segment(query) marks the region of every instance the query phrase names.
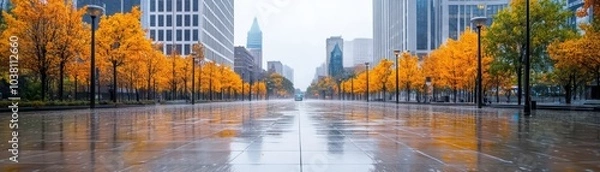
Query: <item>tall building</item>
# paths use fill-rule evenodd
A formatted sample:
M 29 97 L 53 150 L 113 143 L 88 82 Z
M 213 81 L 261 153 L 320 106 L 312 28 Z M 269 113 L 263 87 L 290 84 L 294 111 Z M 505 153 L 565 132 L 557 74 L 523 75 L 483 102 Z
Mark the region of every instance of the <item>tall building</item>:
M 283 67 L 283 76 L 291 82 L 294 83 L 294 72 L 293 68 L 289 67 L 291 66 L 285 65 Z
M 317 82 L 319 78 L 327 76 L 326 63 L 323 63 L 315 69 L 315 75 L 312 82 L 315 83 Z
M 412 0 L 406 0 L 402 1 L 396 0 L 373 0 L 373 58 L 374 66 L 383 58 L 391 59 L 394 58 L 393 50 L 404 50 L 415 51 L 416 47 L 415 45 L 416 37 L 416 1 Z
M 333 36 L 331 37 L 326 39 L 326 59 L 325 70 L 328 76 L 330 70 L 329 69 L 331 58 L 331 53 L 336 45 L 338 45 L 343 54 L 344 45 L 343 43 L 344 41 L 341 36 Z
M 387 0 L 373 0 L 373 60 L 375 64 L 384 58 L 391 59 L 395 58 L 393 52 L 395 50 L 407 50 L 421 56 L 425 55 L 435 49 L 449 38 L 456 39 L 464 32 L 467 27 L 471 27 L 470 19 L 474 17 L 483 16 L 490 18 L 488 25 L 493 22 L 491 19 L 497 12 L 507 6 L 509 0 L 463 0 L 459 1 L 453 0 L 415 0 L 409 1 Z
M 73 0 L 74 6 L 75 4 L 77 8 L 81 8 L 87 5 L 96 5 L 101 6 L 105 8 L 105 10 L 104 14 L 107 15 L 111 15 L 117 13 L 129 12 L 136 6 L 140 6 L 141 4 L 141 0 L 114 0 L 110 2 L 106 3 L 108 2 L 101 0 Z
M 353 47 L 352 55 L 353 59 L 353 63 L 350 67 L 355 66 L 363 64 L 366 62 L 372 63 L 373 59 L 373 39 L 367 38 L 357 38 L 352 41 Z
M 250 77 L 254 78 L 254 76 L 252 76 L 253 72 L 254 58 L 251 54 L 245 47 L 241 46 L 237 46 L 234 48 L 235 56 L 234 54 L 235 59 L 234 64 L 234 71 L 240 76 L 241 76 L 244 82 L 250 82 Z
M 354 62 L 354 41 L 344 41 L 344 44 L 345 48 L 343 49 L 344 59 L 343 66 L 345 67 L 349 67 L 353 66 Z
M 277 73 L 283 76 L 283 64 L 279 61 L 267 61 L 268 73 Z
M 256 17 L 255 17 L 252 24 L 251 28 L 248 32 L 247 37 L 247 47 L 250 51 L 254 57 L 255 66 L 257 67 L 257 71 L 259 71 L 263 69 L 262 47 L 262 32 L 260 28 Z
M 337 78 L 342 77 L 343 73 L 343 53 L 339 45 L 340 44 L 335 44 L 334 48 L 333 49 L 330 54 L 330 59 L 328 69 L 329 70 L 328 72 L 329 76 L 335 77 Z
M 163 52 L 168 55 L 175 54 L 187 55 L 191 53 L 192 45 L 200 41 L 204 46 L 204 57 L 219 64 L 225 65 L 234 68 L 234 4 L 233 0 L 211 1 L 213 0 L 145 0 L 141 2 L 141 8 L 143 12 L 142 23 L 145 28 L 149 31 L 149 37 L 155 41 L 163 44 Z

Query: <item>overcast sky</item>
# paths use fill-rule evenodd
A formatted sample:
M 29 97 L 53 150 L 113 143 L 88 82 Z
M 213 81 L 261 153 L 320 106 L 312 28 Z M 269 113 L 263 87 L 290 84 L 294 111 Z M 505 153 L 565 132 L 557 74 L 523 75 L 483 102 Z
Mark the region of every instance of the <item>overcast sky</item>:
M 235 0 L 235 45 L 245 46 L 247 33 L 251 26 L 253 18 L 257 17 L 263 33 L 263 67 L 267 66 L 265 61 L 280 61 L 294 69 L 294 86 L 303 90 L 309 86 L 315 74 L 315 68 L 325 62 L 326 57 L 325 42 L 327 37 L 334 36 L 341 36 L 346 40 L 351 40 L 355 38 L 372 38 L 372 0 Z

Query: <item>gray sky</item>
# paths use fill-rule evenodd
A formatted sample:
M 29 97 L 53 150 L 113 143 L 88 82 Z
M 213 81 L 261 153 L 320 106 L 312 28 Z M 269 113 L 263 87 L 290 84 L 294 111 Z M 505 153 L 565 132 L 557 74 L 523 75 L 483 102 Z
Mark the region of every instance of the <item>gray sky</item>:
M 263 33 L 263 67 L 266 66 L 266 61 L 276 60 L 294 68 L 294 86 L 303 90 L 309 86 L 315 74 L 315 68 L 325 61 L 326 56 L 325 43 L 327 37 L 334 36 L 341 36 L 346 40 L 351 40 L 355 38 L 372 38 L 372 0 L 235 0 L 235 46 L 241 45 L 245 46 L 247 33 L 251 26 L 253 17 L 257 17 Z

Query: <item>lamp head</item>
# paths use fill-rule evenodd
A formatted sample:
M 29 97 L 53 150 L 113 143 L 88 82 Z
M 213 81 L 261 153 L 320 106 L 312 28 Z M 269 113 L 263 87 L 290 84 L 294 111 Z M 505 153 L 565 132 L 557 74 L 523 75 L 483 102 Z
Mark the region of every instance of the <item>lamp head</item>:
M 478 28 L 480 28 L 487 23 L 488 18 L 486 17 L 475 17 L 471 19 L 471 22 Z
M 105 10 L 103 7 L 96 5 L 88 5 L 87 8 L 87 14 L 88 14 L 92 17 L 97 17 L 102 16 Z
M 400 50 L 394 50 L 394 53 L 397 57 L 400 53 Z

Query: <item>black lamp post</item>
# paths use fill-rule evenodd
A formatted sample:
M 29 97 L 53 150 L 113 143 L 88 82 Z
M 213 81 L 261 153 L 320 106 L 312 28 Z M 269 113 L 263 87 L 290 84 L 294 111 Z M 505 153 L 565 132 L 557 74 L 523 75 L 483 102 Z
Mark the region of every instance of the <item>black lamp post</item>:
M 530 20 L 530 7 L 529 0 L 526 0 L 526 42 L 525 63 L 525 78 L 524 76 L 525 97 L 524 114 L 528 116 L 531 112 L 531 108 L 530 85 L 529 78 L 530 80 Z
M 482 108 L 482 103 L 483 105 L 482 94 L 483 90 L 482 85 L 482 78 L 481 51 L 481 29 L 483 25 L 487 22 L 487 17 L 475 17 L 471 19 L 471 23 L 475 24 L 478 30 L 478 56 L 477 85 L 477 106 L 478 108 Z
M 95 108 L 96 90 L 96 76 L 95 67 L 96 69 L 95 62 L 95 28 L 96 26 L 95 21 L 96 17 L 100 17 L 104 12 L 104 8 L 96 5 L 88 5 L 87 8 L 87 13 L 90 15 L 91 19 L 91 62 L 90 75 L 91 73 L 90 80 L 91 84 L 90 85 L 90 108 Z
M 242 85 L 241 90 L 241 98 L 243 102 L 244 100 L 244 87 L 245 83 L 244 85 L 245 72 L 242 72 L 242 80 L 241 85 L 242 83 L 241 87 Z
M 339 81 L 337 82 L 338 86 L 338 99 L 341 100 L 342 100 L 342 97 L 341 92 L 342 94 L 341 85 L 342 79 L 341 78 L 337 80 Z
M 197 53 L 195 52 L 193 52 L 191 53 L 192 57 L 192 78 L 191 76 L 192 81 L 192 85 L 191 94 L 192 94 L 191 101 L 192 105 L 195 104 L 195 71 L 196 61 L 198 58 L 196 57 Z
M 396 60 L 396 75 L 395 79 L 396 89 L 395 87 L 396 95 L 396 102 L 398 105 L 399 101 L 399 61 L 398 63 L 399 58 L 400 50 L 394 50 L 394 53 L 396 58 L 395 62 Z
M 251 66 L 253 65 L 249 66 L 250 70 L 250 76 L 249 91 L 249 100 L 251 103 L 252 99 L 252 91 L 253 79 L 253 75 L 254 71 L 252 70 L 253 66 Z
M 355 96 L 353 82 L 354 84 L 354 78 L 351 79 L 351 84 L 352 96 L 352 100 L 355 100 Z
M 369 62 L 365 62 L 366 70 L 366 99 L 368 103 L 369 101 Z

